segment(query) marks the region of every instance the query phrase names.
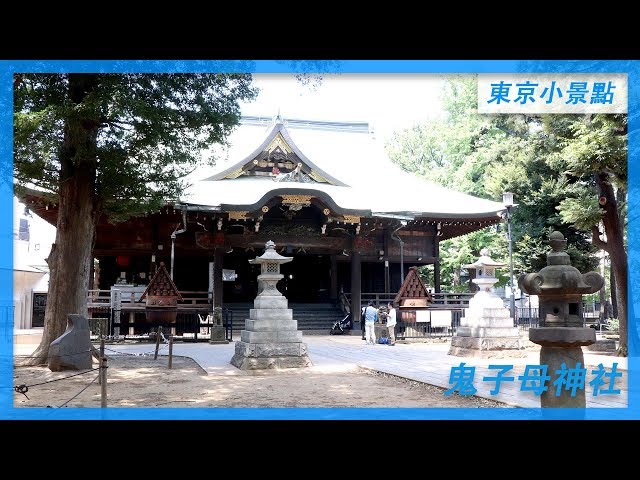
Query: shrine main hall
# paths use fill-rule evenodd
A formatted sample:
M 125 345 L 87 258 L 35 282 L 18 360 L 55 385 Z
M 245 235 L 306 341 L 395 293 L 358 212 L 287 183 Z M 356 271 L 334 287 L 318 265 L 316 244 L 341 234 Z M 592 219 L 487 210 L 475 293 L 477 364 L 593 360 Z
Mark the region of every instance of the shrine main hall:
M 175 284 L 181 292 L 208 292 L 212 306 L 253 301 L 257 293 L 259 268 L 248 261 L 263 253 L 266 241 L 272 240 L 279 254 L 294 258 L 281 267 L 284 277 L 277 286 L 291 303 L 317 303 L 336 304 L 345 298 L 359 311 L 362 293 L 396 294 L 411 266 L 433 265 L 433 292 L 440 292 L 440 242 L 499 223 L 503 204 L 454 191 L 407 172 L 391 162 L 366 122 L 323 122 L 279 118 L 243 117 L 216 166 L 197 170 L 190 175 L 192 186 L 176 201 L 168 202 L 160 211 L 113 225 L 105 217 L 99 221 L 94 249 L 95 267 L 93 289 L 109 290 L 115 287 L 142 292 L 162 261 L 170 271 Z M 28 194 L 26 202 L 32 210 L 55 226 L 57 209 Z

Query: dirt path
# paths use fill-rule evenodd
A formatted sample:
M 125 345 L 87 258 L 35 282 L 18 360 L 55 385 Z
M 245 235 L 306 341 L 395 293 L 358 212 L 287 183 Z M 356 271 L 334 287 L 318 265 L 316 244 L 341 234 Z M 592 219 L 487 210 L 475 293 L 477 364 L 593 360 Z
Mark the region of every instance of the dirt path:
M 173 369 L 168 369 L 166 356 L 157 358 L 126 355 L 111 355 L 109 359 L 107 390 L 107 405 L 116 407 L 291 407 L 389 407 L 412 408 L 453 407 L 478 408 L 513 408 L 505 404 L 477 397 L 466 397 L 455 394 L 446 397 L 441 388 L 381 373 L 362 369 L 346 372 L 323 372 L 312 369 L 295 369 L 279 371 L 262 371 L 244 375 L 209 375 L 190 357 L 173 357 Z M 97 381 L 97 370 L 67 378 L 80 372 L 74 371 L 52 372 L 46 367 L 15 367 L 14 372 L 14 386 L 27 385 L 26 394 L 14 393 L 14 407 L 101 407 L 101 388 Z

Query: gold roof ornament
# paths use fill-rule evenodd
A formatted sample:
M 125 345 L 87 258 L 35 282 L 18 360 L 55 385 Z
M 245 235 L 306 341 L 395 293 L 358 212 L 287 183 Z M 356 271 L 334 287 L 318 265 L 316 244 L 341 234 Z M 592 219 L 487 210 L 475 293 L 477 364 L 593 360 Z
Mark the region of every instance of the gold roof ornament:
M 294 152 L 283 137 L 281 133 L 278 133 L 274 138 L 269 145 L 265 150 L 270 154 L 278 148 L 287 154 Z
M 311 205 L 311 199 L 314 197 L 310 195 L 282 195 L 282 205 L 287 206 L 293 210 L 299 210 L 303 207 L 307 207 Z
M 242 220 L 246 219 L 246 214 L 249 212 L 245 211 L 230 211 L 229 213 L 228 211 L 229 219 L 232 220 Z

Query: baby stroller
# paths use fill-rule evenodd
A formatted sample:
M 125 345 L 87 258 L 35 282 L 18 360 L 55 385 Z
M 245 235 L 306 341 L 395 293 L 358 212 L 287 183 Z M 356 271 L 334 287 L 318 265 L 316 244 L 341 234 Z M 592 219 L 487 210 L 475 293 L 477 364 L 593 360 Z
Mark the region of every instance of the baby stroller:
M 352 329 L 351 315 L 350 313 L 340 320 L 336 321 L 333 325 L 330 330 L 330 335 L 336 335 L 345 334 L 347 331 Z

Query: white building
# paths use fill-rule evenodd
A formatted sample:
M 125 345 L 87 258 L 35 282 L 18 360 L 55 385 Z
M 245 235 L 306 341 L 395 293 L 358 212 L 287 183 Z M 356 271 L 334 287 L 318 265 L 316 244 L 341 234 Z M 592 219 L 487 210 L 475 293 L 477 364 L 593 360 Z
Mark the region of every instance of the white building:
M 55 240 L 55 228 L 27 208 L 14 196 L 13 212 L 13 285 L 14 329 L 25 329 L 43 326 L 44 316 L 44 309 L 49 277 L 46 259 Z

